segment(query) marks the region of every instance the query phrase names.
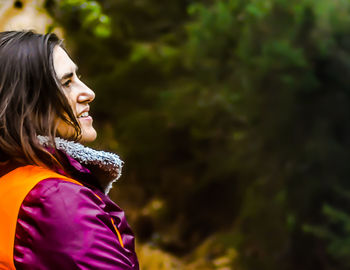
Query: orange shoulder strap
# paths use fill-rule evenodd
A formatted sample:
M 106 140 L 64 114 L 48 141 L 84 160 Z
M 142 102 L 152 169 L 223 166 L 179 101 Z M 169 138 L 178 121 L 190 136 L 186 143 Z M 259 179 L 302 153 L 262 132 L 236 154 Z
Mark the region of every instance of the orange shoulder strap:
M 11 270 L 15 269 L 13 255 L 15 234 L 18 216 L 19 211 L 23 201 L 27 195 L 34 187 L 37 184 L 41 181 L 48 178 L 57 178 L 81 185 L 79 182 L 56 173 L 48 169 L 36 166 L 28 165 L 29 166 L 20 167 L 14 170 L 0 178 L 0 270 Z

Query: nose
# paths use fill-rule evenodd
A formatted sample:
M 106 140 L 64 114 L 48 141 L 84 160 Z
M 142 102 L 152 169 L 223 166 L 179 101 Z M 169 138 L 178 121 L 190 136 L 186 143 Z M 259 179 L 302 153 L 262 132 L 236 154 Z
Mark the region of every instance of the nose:
M 92 90 L 86 85 L 82 82 L 81 83 L 82 85 L 81 92 L 79 93 L 77 101 L 80 103 L 88 103 L 92 102 L 95 98 L 95 94 L 93 90 Z

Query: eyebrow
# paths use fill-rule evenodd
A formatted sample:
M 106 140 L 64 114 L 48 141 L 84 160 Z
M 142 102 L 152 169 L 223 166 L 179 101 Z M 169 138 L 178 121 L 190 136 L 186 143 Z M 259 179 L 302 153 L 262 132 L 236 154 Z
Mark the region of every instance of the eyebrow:
M 73 72 L 67 72 L 69 73 L 65 73 L 60 79 L 60 81 L 70 78 L 73 76 Z M 78 71 L 78 67 L 76 65 L 75 68 L 74 72 L 77 72 Z

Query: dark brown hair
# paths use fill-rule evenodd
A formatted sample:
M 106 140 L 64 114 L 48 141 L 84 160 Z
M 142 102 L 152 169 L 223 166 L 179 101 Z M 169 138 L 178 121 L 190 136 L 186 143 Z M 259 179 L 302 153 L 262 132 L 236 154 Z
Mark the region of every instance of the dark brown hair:
M 62 46 L 61 40 L 53 33 L 43 35 L 28 31 L 7 31 L 0 33 L 0 153 L 1 161 L 13 161 L 23 164 L 34 164 L 44 166 L 60 165 L 55 152 L 51 153 L 40 144 L 37 137 L 39 135 L 47 136 L 54 147 L 54 139 L 57 134 L 57 119 L 61 119 L 73 127 L 76 135 L 68 139 L 78 140 L 81 134 L 80 126 L 62 89 L 55 72 L 53 62 L 53 50 L 55 46 Z

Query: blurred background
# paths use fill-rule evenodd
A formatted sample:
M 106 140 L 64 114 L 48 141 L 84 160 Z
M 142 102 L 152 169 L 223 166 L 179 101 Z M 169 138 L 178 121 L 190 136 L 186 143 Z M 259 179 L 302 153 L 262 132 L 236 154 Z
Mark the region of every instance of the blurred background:
M 166 0 L 105 0 L 93 1 L 71 0 L 0 0 L 0 30 L 33 29 L 41 33 L 52 31 L 60 36 L 79 67 L 85 81 L 97 94 L 91 110 L 99 137 L 92 147 L 117 152 L 125 162 L 123 176 L 109 195 L 125 210 L 129 221 L 137 236 L 138 255 L 143 270 L 179 269 L 222 270 L 316 270 L 350 269 L 350 1 L 346 0 Z

